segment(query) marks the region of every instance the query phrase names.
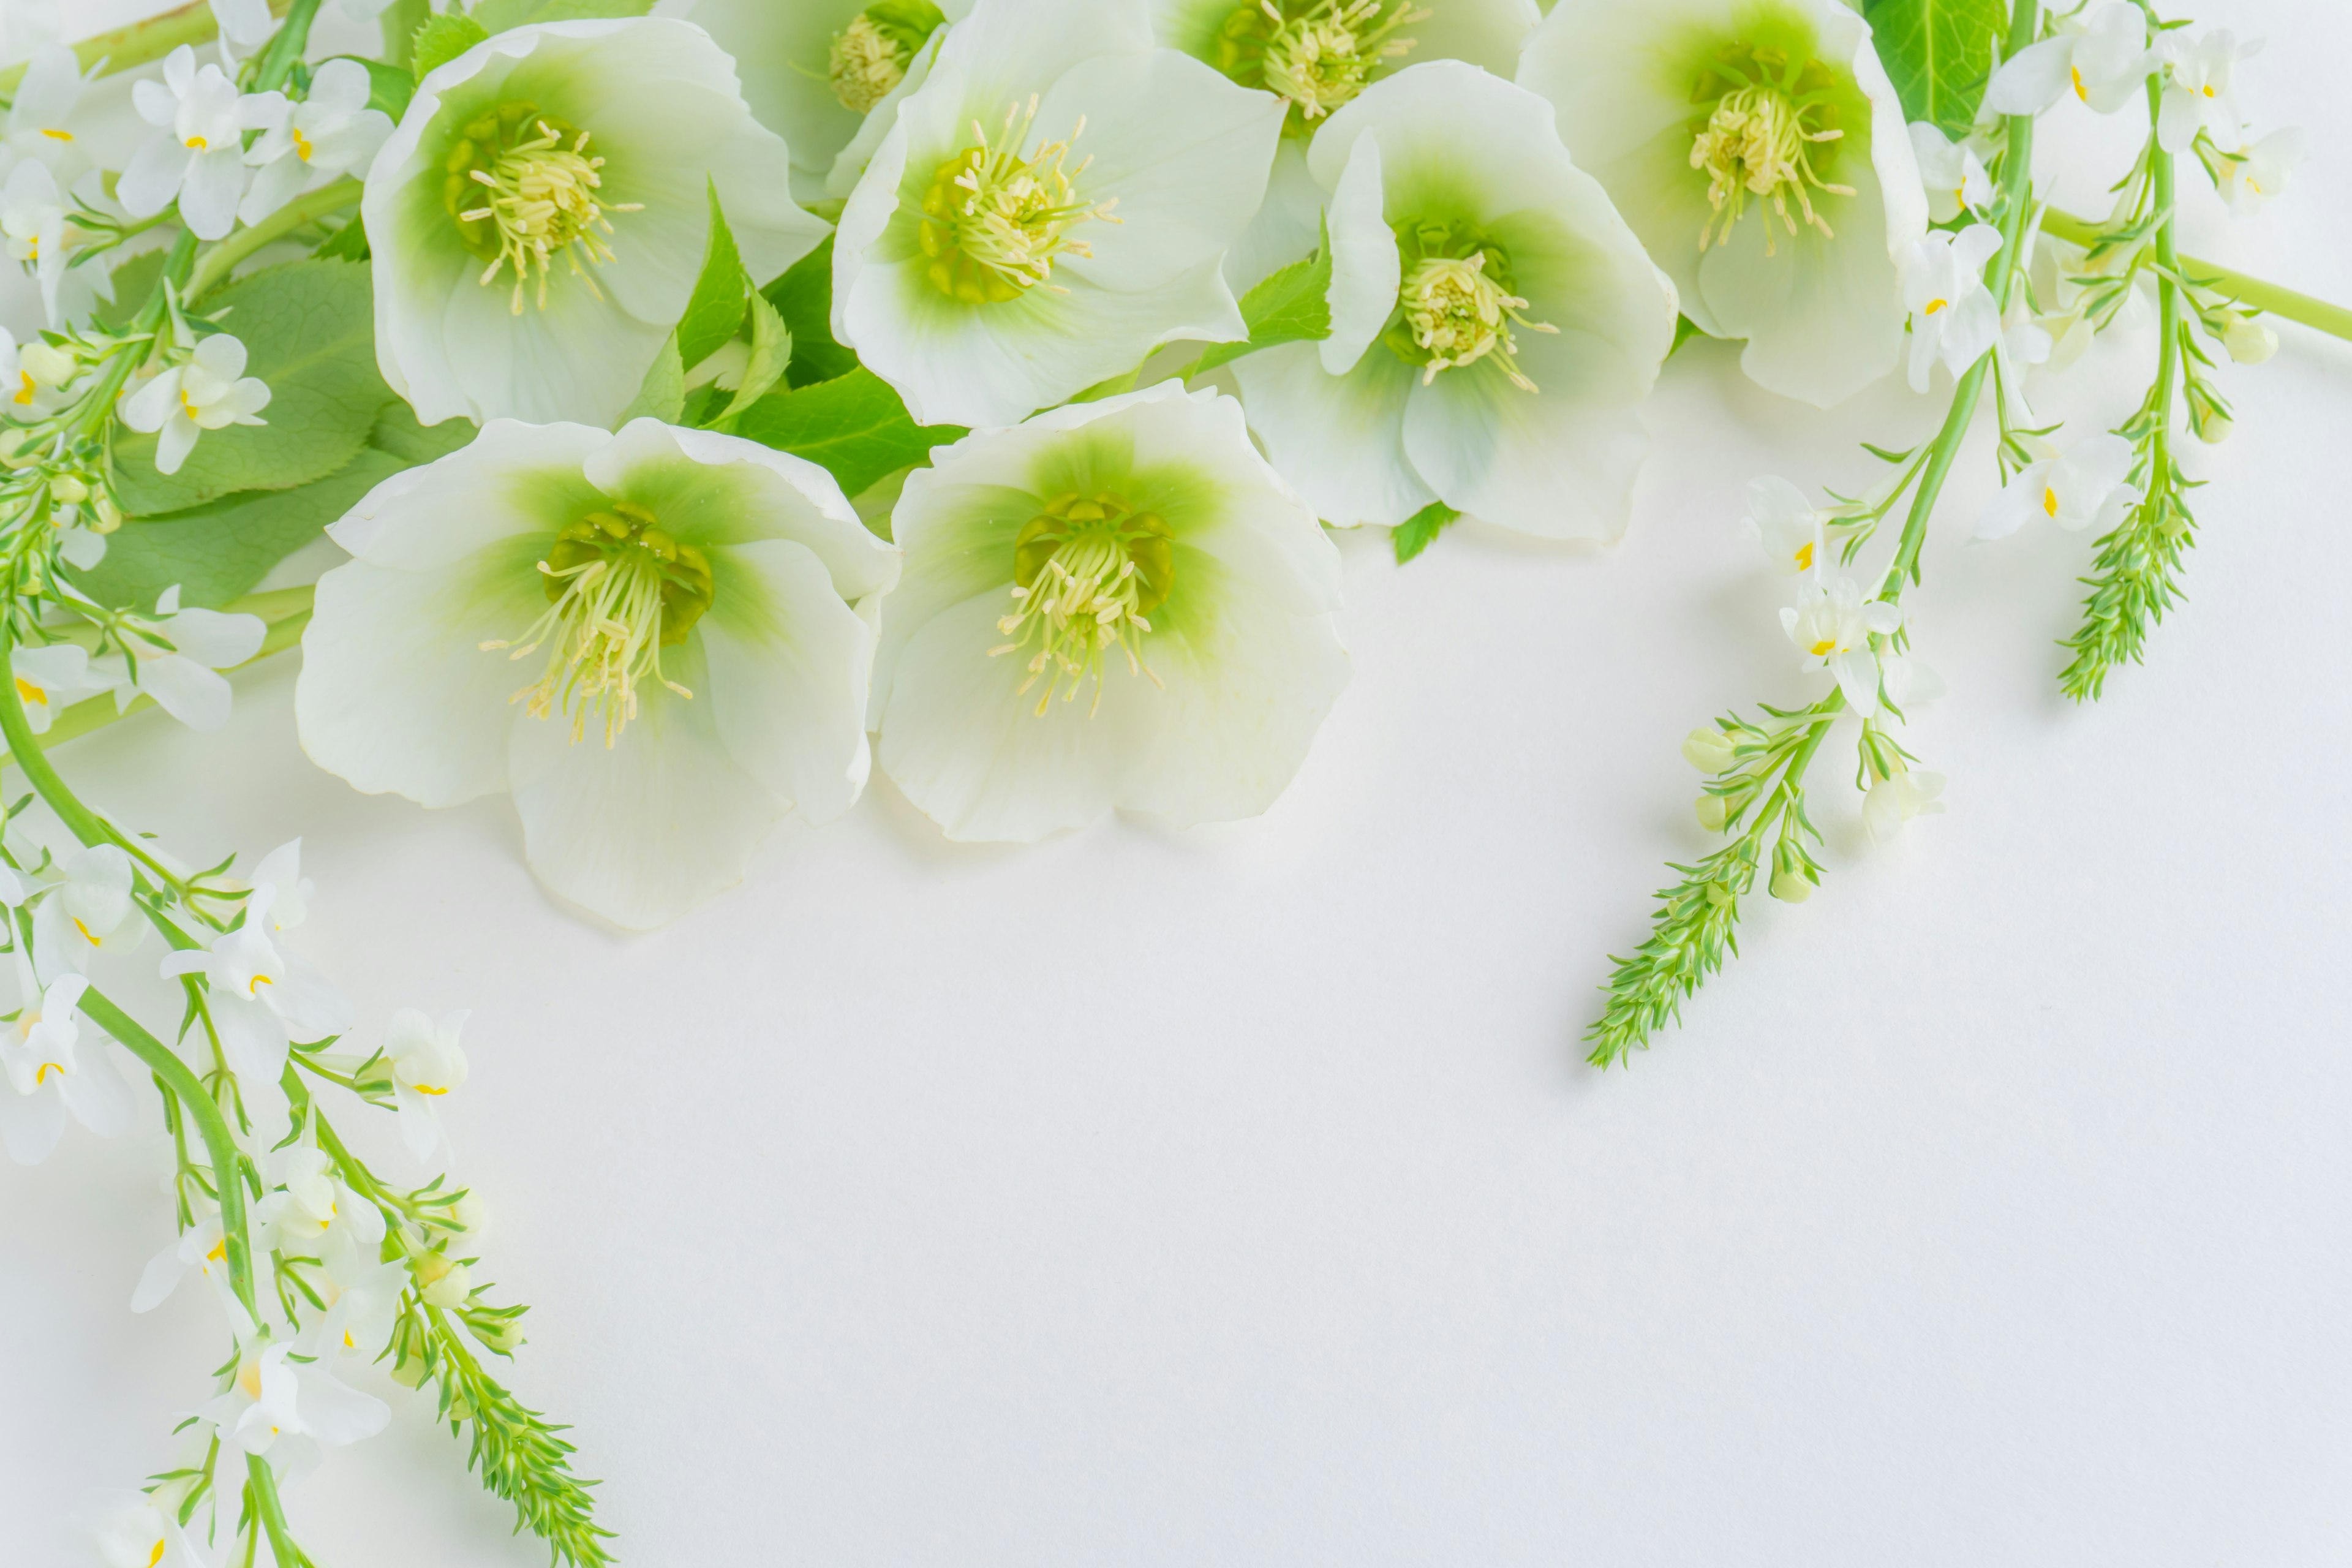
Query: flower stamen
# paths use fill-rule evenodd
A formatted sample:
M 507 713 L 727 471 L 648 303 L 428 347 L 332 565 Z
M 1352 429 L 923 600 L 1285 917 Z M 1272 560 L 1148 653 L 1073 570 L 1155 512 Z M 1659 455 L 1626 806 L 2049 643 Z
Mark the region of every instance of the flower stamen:
M 1045 681 L 1034 712 L 1041 719 L 1066 681 L 1065 700 L 1073 700 L 1089 678 L 1096 685 L 1089 717 L 1098 713 L 1104 687 L 1104 655 L 1114 647 L 1124 654 L 1131 673 L 1161 683 L 1141 657 L 1141 637 L 1154 629 L 1148 615 L 1166 600 L 1173 577 L 1172 539 L 1163 519 L 1134 510 L 1124 498 L 1104 491 L 1089 498 L 1072 493 L 1057 498 L 1024 527 L 1015 541 L 1015 610 L 999 620 L 998 630 L 1011 639 L 989 651 L 992 658 L 1017 652 L 1035 642 L 1020 696 Z
M 1702 229 L 1701 248 L 1727 244 L 1751 195 L 1767 201 L 1792 237 L 1800 232 L 1799 217 L 1790 210 L 1792 201 L 1805 224 L 1833 239 L 1835 232 L 1813 205 L 1813 193 L 1853 196 L 1854 187 L 1828 183 L 1812 165 L 1812 146 L 1843 139 L 1843 130 L 1812 125 L 1824 105 L 1794 98 L 1770 83 L 1752 83 L 1724 94 L 1694 140 L 1689 165 L 1708 174 L 1711 213 Z M 1766 255 L 1776 253 L 1769 221 L 1766 225 Z
M 1071 228 L 1089 219 L 1114 222 L 1115 201 L 1087 204 L 1077 196 L 1076 183 L 1092 161 L 1087 157 L 1073 169 L 1066 164 L 1071 144 L 1086 129 L 1081 118 L 1068 140 L 1044 143 L 1025 158 L 1019 153 L 1033 128 L 1041 100 L 1034 96 L 1008 110 L 1003 132 L 993 143 L 979 121 L 972 122 L 974 144 L 940 166 L 923 197 L 919 241 L 930 262 L 927 275 L 942 294 L 970 303 L 1004 303 L 1041 285 L 1058 292 L 1066 291 L 1049 281 L 1058 257 L 1091 258 L 1087 242 L 1068 237 Z
M 1482 247 L 1465 258 L 1430 255 L 1413 264 L 1406 274 L 1400 294 L 1403 325 L 1423 365 L 1423 385 L 1431 384 L 1440 372 L 1467 366 L 1489 358 L 1514 385 L 1531 394 L 1539 389 L 1516 364 L 1515 329 L 1552 334 L 1558 328 L 1526 316 L 1530 301 L 1512 293 L 1488 268 L 1491 252 Z
M 536 268 L 536 304 L 546 309 L 553 261 L 560 254 L 594 298 L 604 297 L 588 268 L 615 259 L 606 237 L 614 232 L 608 215 L 641 210 L 642 203 L 609 203 L 600 195 L 605 159 L 589 153 L 590 132 L 572 132 L 523 106 L 507 106 L 471 127 L 453 153 L 449 205 L 473 249 L 489 259 L 478 280 L 487 287 L 506 268 L 513 272 L 512 312 L 521 314 L 530 279 Z
M 1286 16 L 1278 0 L 1256 0 L 1255 6 L 1244 6 L 1226 30 L 1233 35 L 1259 32 L 1257 84 L 1286 100 L 1303 123 L 1327 117 L 1360 95 L 1383 62 L 1403 58 L 1415 47 L 1416 39 L 1402 35 L 1404 28 L 1430 19 L 1432 12 L 1393 0 L 1321 0 L 1299 16 Z

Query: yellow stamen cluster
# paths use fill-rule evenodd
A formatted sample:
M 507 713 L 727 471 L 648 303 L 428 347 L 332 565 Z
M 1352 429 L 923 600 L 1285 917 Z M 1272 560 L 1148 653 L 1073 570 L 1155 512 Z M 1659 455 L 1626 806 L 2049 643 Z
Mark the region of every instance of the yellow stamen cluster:
M 521 660 L 546 644 L 549 655 L 541 678 L 513 695 L 535 719 L 567 714 L 574 744 L 584 738 L 591 710 L 598 712 L 608 748 L 639 710 L 637 685 L 650 679 L 689 700 L 691 691 L 663 675 L 660 650 L 679 645 L 712 601 L 713 579 L 707 556 L 661 530 L 651 512 L 621 500 L 565 528 L 539 566 L 545 582 L 550 608 L 516 639 L 483 642 L 483 651 L 510 649 L 509 658 Z
M 607 204 L 599 197 L 604 158 L 589 153 L 590 132 L 568 136 L 546 119 L 531 121 L 530 135 L 498 153 L 486 165 L 466 168 L 464 176 L 488 195 L 475 194 L 480 205 L 456 212 L 461 226 L 482 226 L 494 252 L 479 280 L 486 287 L 506 268 L 514 273 L 512 311 L 520 315 L 530 274 L 537 271 L 536 303 L 545 309 L 553 260 L 559 254 L 595 297 L 603 298 L 586 267 L 612 261 L 615 255 L 604 237 L 614 233 L 607 214 L 639 210 L 641 204 Z
M 1327 116 L 1360 94 L 1382 62 L 1401 58 L 1412 50 L 1416 41 L 1401 34 L 1402 29 L 1429 18 L 1431 12 L 1387 0 L 1323 0 L 1299 17 L 1286 17 L 1277 0 L 1257 0 L 1258 8 L 1272 26 L 1263 44 L 1262 68 L 1264 87 L 1290 101 L 1307 122 Z
M 1526 317 L 1530 301 L 1511 293 L 1487 272 L 1488 253 L 1483 249 L 1465 258 L 1429 257 L 1414 264 L 1405 278 L 1400 298 L 1405 325 L 1414 344 L 1424 354 L 1423 384 L 1429 384 L 1441 371 L 1463 367 L 1489 357 L 1514 385 L 1531 393 L 1538 389 L 1516 365 L 1515 329 L 1550 333 L 1559 329 Z
M 1131 673 L 1160 682 L 1141 658 L 1141 637 L 1153 629 L 1148 615 L 1165 602 L 1173 583 L 1173 540 L 1162 518 L 1136 510 L 1123 497 L 1102 491 L 1090 497 L 1073 493 L 1058 497 L 1024 527 L 1015 541 L 1015 609 L 997 624 L 1010 640 L 990 651 L 992 658 L 1012 654 L 1036 644 L 1020 694 L 1045 683 L 1034 713 L 1042 718 L 1065 681 L 1064 700 L 1073 700 L 1089 678 L 1096 685 L 1090 717 L 1100 710 L 1106 652 L 1115 648 L 1125 656 Z
M 903 81 L 911 55 L 899 38 L 876 26 L 872 19 L 862 13 L 832 39 L 829 57 L 829 81 L 837 100 L 850 111 L 864 115 Z
M 1005 302 L 1042 285 L 1060 290 L 1049 281 L 1055 260 L 1060 256 L 1090 257 L 1092 251 L 1083 240 L 1068 237 L 1072 227 L 1090 219 L 1116 222 L 1113 201 L 1094 205 L 1079 199 L 1076 184 L 1092 160 L 1067 167 L 1070 142 L 1085 131 L 1082 118 L 1067 141 L 1046 142 L 1024 158 L 1020 153 L 1033 129 L 1040 100 L 1034 96 L 1009 110 L 1001 135 L 993 142 L 979 121 L 972 122 L 974 144 L 940 165 L 922 199 L 919 243 L 929 262 L 927 276 L 944 295 L 970 303 Z
M 1690 166 L 1708 174 L 1711 211 L 1701 235 L 1701 248 L 1727 243 L 1750 195 L 1765 199 L 1792 236 L 1799 233 L 1798 216 L 1790 210 L 1792 201 L 1805 222 L 1832 238 L 1833 229 L 1813 206 L 1813 192 L 1853 196 L 1853 187 L 1827 183 L 1811 165 L 1811 146 L 1843 139 L 1843 130 L 1812 128 L 1816 109 L 1802 106 L 1779 87 L 1753 83 L 1723 95 L 1696 137 L 1690 154 Z M 1774 239 L 1769 221 L 1766 226 L 1767 255 L 1775 253 Z

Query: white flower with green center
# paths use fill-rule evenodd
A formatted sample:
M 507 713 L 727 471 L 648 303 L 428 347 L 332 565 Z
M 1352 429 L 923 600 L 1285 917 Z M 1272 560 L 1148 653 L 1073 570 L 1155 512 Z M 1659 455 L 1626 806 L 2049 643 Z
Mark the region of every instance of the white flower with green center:
M 1275 93 L 1286 103 L 1285 131 L 1264 205 L 1228 258 L 1227 276 L 1237 289 L 1246 289 L 1277 268 L 1309 254 L 1318 243 L 1321 194 L 1307 166 L 1306 146 L 1323 121 L 1374 82 L 1411 63 L 1460 58 L 1507 79 L 1516 68 L 1521 45 L 1540 20 L 1536 0 L 1153 0 L 1153 23 L 1160 41 L 1204 61 L 1241 85 Z
M 787 146 L 743 106 L 731 62 L 701 29 L 673 19 L 646 18 L 528 26 L 497 35 L 428 75 L 369 172 L 362 211 L 373 253 L 378 359 L 386 378 L 427 425 L 452 417 L 578 420 L 609 426 L 628 407 L 690 299 L 705 254 L 713 181 L 748 270 L 764 283 L 815 247 L 826 227 L 791 201 Z
M 394 792 L 435 807 L 503 790 L 514 794 L 532 869 L 557 893 L 625 926 L 657 926 L 739 879 L 754 844 L 788 811 L 821 823 L 856 801 L 869 769 L 864 715 L 876 634 L 861 606 L 897 580 L 897 551 L 866 530 L 823 468 L 741 439 L 638 419 L 615 435 L 581 426 L 492 422 L 467 448 L 387 480 L 330 531 L 358 558 L 321 579 L 295 702 L 302 743 L 314 760 L 368 793 Z
M 755 116 L 790 143 L 796 182 L 814 194 L 822 192 L 836 163 L 877 109 L 887 111 L 921 82 L 940 30 L 970 11 L 972 0 L 697 0 L 681 14 L 705 28 L 737 62 L 746 100 Z
M 1238 405 L 1215 392 L 1186 393 L 1173 381 L 1136 394 L 1055 409 L 1014 428 L 978 432 L 912 474 L 893 517 L 908 576 L 888 605 L 873 694 L 882 765 L 907 796 L 956 839 L 1031 841 L 1123 809 L 1180 826 L 1263 813 L 1287 785 L 1349 674 L 1334 620 L 1339 603 L 1339 555 L 1307 508 L 1250 445 Z
M 1905 317 L 1896 263 L 1927 226 L 1927 202 L 1900 103 L 1874 50 L 1867 23 L 1838 0 L 1560 0 L 1526 47 L 1517 79 L 1553 103 L 1561 136 L 1579 164 L 1598 177 L 1653 257 L 1678 286 L 1683 312 L 1710 336 L 1748 340 L 1741 364 L 1748 376 L 1772 391 L 1826 407 L 1843 401 L 1892 371 L 1901 352 Z
M 1225 251 L 1260 205 L 1283 113 L 1276 100 L 1240 88 L 1189 57 L 1153 47 L 1143 0 L 1023 0 L 982 8 L 948 32 L 925 85 L 904 100 L 844 212 L 835 254 L 834 333 L 900 393 L 923 424 L 1003 425 L 1134 368 L 1156 347 L 1171 340 L 1234 341 L 1247 331 L 1221 268 Z
M 1597 184 L 1572 163 L 1553 128 L 1550 108 L 1531 93 L 1462 62 L 1417 65 L 1369 89 L 1329 121 L 1308 152 L 1311 172 L 1329 197 L 1332 334 L 1326 341 L 1267 348 L 1234 364 L 1252 424 L 1283 474 L 1329 522 L 1394 526 L 1438 501 L 1496 525 L 1546 537 L 1614 538 L 1623 528 L 1646 437 L 1633 407 L 1647 394 L 1674 340 L 1675 297 Z

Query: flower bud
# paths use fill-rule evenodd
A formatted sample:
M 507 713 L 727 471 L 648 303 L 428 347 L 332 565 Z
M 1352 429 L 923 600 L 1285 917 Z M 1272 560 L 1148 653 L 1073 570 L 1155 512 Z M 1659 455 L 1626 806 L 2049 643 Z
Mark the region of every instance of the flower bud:
M 1720 773 L 1734 761 L 1735 743 L 1733 738 L 1717 726 L 1701 726 L 1691 731 L 1682 744 L 1682 753 L 1691 765 L 1703 773 L 1712 774 Z
M 66 505 L 79 505 L 89 499 L 90 492 L 87 484 L 79 478 L 70 474 L 60 474 L 51 479 L 48 485 L 49 493 L 54 500 Z
M 510 1355 L 526 1342 L 521 1328 L 521 1310 L 509 1309 L 473 1310 L 463 1313 L 465 1327 L 484 1348 L 497 1354 Z
M 489 1228 L 490 1215 L 488 1205 L 478 1196 L 469 1191 L 449 1208 L 451 1226 L 477 1239 L 485 1236 Z
M 2279 346 L 2278 335 L 2267 326 L 2231 312 L 2223 335 L 2223 345 L 2232 361 L 2242 365 L 2260 365 L 2273 357 Z
M 419 1287 L 422 1299 L 427 1305 L 446 1310 L 462 1308 L 471 1292 L 470 1271 L 465 1264 L 452 1260 L 446 1253 L 435 1251 L 417 1255 L 412 1261 L 412 1270 Z
M 1776 871 L 1769 884 L 1769 890 L 1773 897 L 1786 902 L 1799 905 L 1811 898 L 1815 884 L 1800 870 L 1792 867 L 1783 867 Z
M 92 526 L 100 534 L 110 534 L 121 527 L 123 518 L 119 507 L 110 493 L 101 489 L 96 495 L 93 507 L 94 516 Z
M 2189 422 L 2192 433 L 2200 441 L 2209 445 L 2218 445 L 2227 440 L 2234 431 L 2234 423 L 2228 416 L 2192 401 L 2189 411 Z
M 1719 833 L 1725 830 L 1730 813 L 1730 803 L 1727 797 L 1712 794 L 1704 794 L 1696 801 L 1696 814 L 1700 824 L 1705 830 L 1711 833 Z

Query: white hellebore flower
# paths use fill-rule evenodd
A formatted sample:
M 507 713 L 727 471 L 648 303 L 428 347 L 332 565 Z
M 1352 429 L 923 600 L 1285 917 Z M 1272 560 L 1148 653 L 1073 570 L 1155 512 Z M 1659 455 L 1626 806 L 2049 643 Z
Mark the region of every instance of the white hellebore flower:
M 1243 86 L 1271 92 L 1286 102 L 1284 130 L 1265 204 L 1227 259 L 1226 277 L 1240 290 L 1317 248 L 1323 194 L 1307 169 L 1307 146 L 1323 121 L 1374 82 L 1414 62 L 1462 59 L 1507 79 L 1516 69 L 1521 46 L 1541 18 L 1537 0 L 1151 0 L 1158 41 L 1200 59 Z
M 29 968 L 21 959 L 17 965 L 23 1004 L 12 1022 L 0 1026 L 0 1065 L 6 1081 L 0 1084 L 0 1142 L 17 1163 L 37 1164 L 55 1147 L 68 1114 L 100 1136 L 113 1137 L 129 1129 L 134 1109 L 130 1090 L 104 1052 L 104 1036 L 83 1041 L 77 1010 L 88 981 L 68 972 L 38 989 Z
M 1928 205 L 1930 219 L 1938 224 L 1953 221 L 1963 210 L 1980 211 L 1991 203 L 1995 190 L 1977 148 L 1970 141 L 1952 142 L 1934 124 L 1914 121 L 1908 129 Z
M 117 845 L 106 844 L 79 848 L 58 866 L 63 879 L 43 897 L 34 912 L 34 957 L 44 984 L 68 972 L 80 972 L 90 957 L 99 952 L 126 952 L 137 947 L 147 922 L 132 898 L 133 872 L 128 855 Z
M 1649 392 L 1675 337 L 1675 293 L 1593 180 L 1574 166 L 1554 131 L 1550 108 L 1531 93 L 1461 62 L 1416 65 L 1368 89 L 1326 123 L 1308 153 L 1313 176 L 1330 195 L 1332 333 L 1326 340 L 1265 349 L 1234 363 L 1250 420 L 1278 468 L 1321 516 L 1335 523 L 1396 525 L 1436 501 L 1499 526 L 1549 538 L 1613 539 L 1623 531 L 1646 437 L 1633 407 Z
M 135 430 L 158 435 L 155 466 L 162 474 L 177 473 L 203 433 L 234 425 L 257 426 L 267 424 L 258 415 L 270 402 L 271 389 L 260 379 L 244 376 L 248 353 L 239 338 L 218 332 L 198 341 L 186 361 L 165 369 L 123 397 L 120 411 L 124 423 Z
M 1885 842 L 1897 836 L 1906 823 L 1918 816 L 1939 814 L 1945 809 L 1939 799 L 1947 782 L 1940 773 L 1905 769 L 1874 782 L 1864 795 L 1864 814 L 1866 829 L 1874 841 Z
M 1263 813 L 1288 784 L 1349 674 L 1334 622 L 1339 601 L 1339 557 L 1311 513 L 1250 445 L 1240 407 L 1227 396 L 1167 383 L 1135 394 L 1051 410 L 1015 428 L 977 432 L 911 475 L 894 514 L 894 532 L 908 553 L 908 581 L 888 604 L 874 693 L 881 763 L 906 795 L 956 839 L 1031 841 L 1123 809 L 1180 826 Z
M 2291 127 L 2270 133 L 2236 156 L 2220 160 L 2214 174 L 2221 193 L 2235 215 L 2245 217 L 2258 212 L 2269 200 L 2286 193 L 2292 172 L 2306 159 L 2308 140 L 2303 129 Z
M 1909 312 L 1912 336 L 1908 380 L 1915 392 L 1927 391 L 1930 368 L 1939 360 L 1955 377 L 1960 375 L 1994 347 L 2002 334 L 2000 310 L 1983 276 L 1986 265 L 2001 250 L 2001 235 L 1990 225 L 1978 224 L 1958 233 L 1932 230 L 1915 243 L 1903 267 L 1903 300 Z
M 1988 113 L 2003 116 L 2041 114 L 2070 94 L 2101 114 L 2112 114 L 2141 95 L 2157 61 L 2148 47 L 2146 18 L 2138 7 L 2123 0 L 2110 0 L 2086 18 L 2066 18 L 2054 37 L 2028 47 L 1999 68 L 1988 87 L 1983 107 Z
M 1804 668 L 1830 668 L 1853 711 L 1865 718 L 1874 716 L 1879 709 L 1881 677 L 1879 659 L 1871 641 L 1873 635 L 1890 635 L 1901 626 L 1900 608 L 1881 599 L 1865 598 L 1861 585 L 1852 577 L 1814 575 L 1806 578 L 1797 606 L 1781 610 L 1783 628 L 1801 653 Z
M 620 431 L 493 421 L 467 448 L 387 480 L 329 531 L 357 558 L 321 579 L 295 700 L 301 740 L 312 759 L 367 793 L 395 792 L 432 807 L 511 790 L 533 869 L 557 893 L 625 926 L 657 926 L 740 879 L 752 846 L 786 812 L 830 821 L 856 800 L 869 769 L 864 711 L 876 634 L 855 607 L 898 580 L 898 552 L 866 530 L 829 474 L 809 462 L 733 437 L 639 420 Z
M 217 64 L 197 67 L 193 48 L 183 44 L 165 59 L 163 81 L 145 79 L 133 84 L 133 101 L 141 117 L 159 131 L 142 145 L 120 178 L 117 195 L 133 217 L 152 216 L 178 201 L 180 216 L 200 239 L 224 238 L 234 226 L 247 180 L 243 132 L 267 125 L 284 111 L 282 94 L 243 95 Z
M 1824 528 L 1825 515 L 1794 485 L 1781 478 L 1767 476 L 1752 480 L 1748 489 L 1748 530 L 1760 542 L 1778 574 L 1796 575 L 1826 564 Z
M 1174 340 L 1237 341 L 1247 330 L 1222 271 L 1223 256 L 1260 205 L 1283 113 L 1277 100 L 1241 89 L 1194 59 L 1153 46 L 1144 0 L 1022 0 L 983 6 L 948 31 L 927 81 L 904 101 L 845 210 L 834 256 L 833 331 L 900 393 L 919 424 L 1003 425 L 1137 366 L 1154 348 Z
M 1679 289 L 1681 310 L 1709 336 L 1748 340 L 1742 369 L 1768 389 L 1823 406 L 1838 404 L 1892 370 L 1900 353 L 1903 318 L 1896 263 L 1927 226 L 1926 199 L 1902 110 L 1860 16 L 1837 0 L 1559 0 L 1525 48 L 1517 79 L 1552 101 L 1570 153 L 1605 187 L 1634 232 Z
M 294 1343 L 255 1341 L 244 1343 L 230 1386 L 198 1413 L 215 1428 L 225 1449 L 236 1454 L 265 1455 L 289 1437 L 327 1447 L 348 1445 L 381 1432 L 390 1420 L 389 1407 L 373 1396 L 351 1388 L 329 1373 L 323 1361 L 293 1359 Z
M 498 34 L 426 76 L 369 173 L 362 211 L 373 251 L 378 364 L 426 425 L 453 417 L 579 420 L 609 426 L 629 406 L 691 297 L 706 251 L 713 184 L 745 265 L 764 284 L 821 241 L 826 226 L 791 201 L 786 144 L 750 116 L 730 60 L 702 30 L 677 19 L 638 18 L 525 26 Z
M 239 207 L 240 219 L 255 225 L 299 195 L 368 163 L 393 132 L 393 121 L 382 111 L 368 107 L 373 85 L 367 69 L 355 60 L 337 58 L 318 68 L 306 100 L 289 104 L 246 154 L 246 162 L 256 168 L 252 184 Z
M 436 1023 L 421 1011 L 404 1007 L 389 1020 L 383 1049 L 392 1068 L 394 1093 L 403 1141 L 415 1159 L 425 1162 L 446 1139 L 436 1111 L 436 1101 L 462 1085 L 467 1074 L 467 1059 L 458 1039 L 468 1013 L 458 1010 Z
M 176 584 L 160 596 L 153 617 L 123 620 L 121 631 L 129 654 L 110 653 L 91 661 L 92 673 L 114 690 L 119 709 L 125 709 L 142 693 L 191 729 L 202 731 L 216 731 L 227 721 L 232 707 L 233 690 L 220 672 L 255 658 L 268 632 L 258 616 L 179 606 L 180 590 Z
M 2053 447 L 2011 479 L 1980 517 L 1974 535 L 1980 540 L 2004 538 L 2035 517 L 2043 517 L 2070 531 L 2092 529 L 2102 535 L 2120 525 L 2142 494 L 2129 480 L 2136 458 L 2131 441 L 2108 432 L 2086 437 L 2061 456 Z
M 898 101 L 921 85 L 944 27 L 969 13 L 973 0 L 694 0 L 680 14 L 705 28 L 737 62 L 745 99 L 756 119 L 784 138 L 791 150 L 795 179 L 803 187 L 822 191 L 858 142 L 867 154 L 887 131 Z M 845 197 L 864 164 L 862 154 L 848 172 L 848 184 L 828 194 Z
M 2210 135 L 2214 145 L 2224 152 L 2236 152 L 2242 143 L 2243 122 L 2233 93 L 2235 66 L 2262 50 L 2263 40 L 2255 39 L 2240 46 L 2231 30 L 2219 27 L 2191 38 L 2184 32 L 2167 33 L 2158 45 L 2165 73 L 2158 120 L 2158 140 L 2165 151 L 2178 153 L 2187 150 L 2201 131 Z
M 206 1561 L 180 1526 L 175 1514 L 168 1506 L 158 1508 L 156 1500 L 138 1491 L 109 1491 L 92 1495 L 78 1511 L 105 1568 L 207 1568 Z
M 44 646 L 17 647 L 10 657 L 16 691 L 34 734 L 46 733 L 58 715 L 78 700 L 104 689 L 104 684 L 91 677 L 87 651 L 68 642 Z

